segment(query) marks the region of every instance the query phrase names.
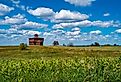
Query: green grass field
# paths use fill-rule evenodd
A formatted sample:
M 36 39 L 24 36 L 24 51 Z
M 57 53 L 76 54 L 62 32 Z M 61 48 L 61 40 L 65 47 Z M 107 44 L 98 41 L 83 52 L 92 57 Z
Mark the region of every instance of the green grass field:
M 72 82 L 121 82 L 121 47 L 54 47 L 50 46 L 50 47 L 35 46 L 31 46 L 26 49 L 28 50 L 19 50 L 19 47 L 12 46 L 4 47 L 1 46 L 0 49 L 0 82 L 69 82 L 67 81 Z

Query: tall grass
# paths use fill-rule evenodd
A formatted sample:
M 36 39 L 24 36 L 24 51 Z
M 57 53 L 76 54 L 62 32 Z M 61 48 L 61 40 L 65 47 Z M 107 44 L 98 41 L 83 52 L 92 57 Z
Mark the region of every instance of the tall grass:
M 121 47 L 77 47 L 79 48 L 73 47 L 45 47 L 35 46 L 37 47 L 32 46 L 25 50 L 20 51 L 18 47 L 0 47 L 0 82 L 68 82 L 66 81 L 75 82 L 121 82 Z
M 24 60 L 26 59 L 20 60 L 0 60 L 0 77 L 1 81 L 5 81 L 16 82 L 52 82 L 63 82 L 67 81 L 80 82 L 88 82 L 86 81 L 93 82 L 121 82 L 121 60 L 118 58 L 91 58 L 85 57 L 87 58 L 81 58 L 75 57 L 73 58 L 54 58 L 46 60 L 44 59 L 36 59 Z

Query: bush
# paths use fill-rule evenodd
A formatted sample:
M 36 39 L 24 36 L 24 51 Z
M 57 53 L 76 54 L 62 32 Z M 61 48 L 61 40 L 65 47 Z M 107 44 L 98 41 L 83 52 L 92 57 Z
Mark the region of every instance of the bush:
M 53 46 L 58 46 L 59 44 L 59 42 L 58 41 L 54 41 L 53 44 Z
M 111 44 L 106 44 L 103 46 L 111 46 Z
M 94 46 L 99 46 L 101 45 L 97 42 L 93 43 L 96 45 Z
M 21 43 L 20 44 L 19 49 L 21 50 L 25 50 L 27 48 L 27 44 Z
M 64 43 L 63 46 L 66 46 Z
M 101 45 L 97 42 L 93 43 L 89 46 L 99 46 Z

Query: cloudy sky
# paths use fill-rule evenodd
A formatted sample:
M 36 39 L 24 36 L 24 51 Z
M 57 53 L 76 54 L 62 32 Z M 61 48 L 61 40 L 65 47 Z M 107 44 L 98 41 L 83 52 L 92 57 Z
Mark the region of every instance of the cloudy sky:
M 22 42 L 27 43 L 29 37 L 33 37 L 34 34 L 39 34 L 40 36 L 45 38 L 44 45 L 50 45 L 52 44 L 54 40 L 58 40 L 60 44 L 67 44 L 71 42 L 76 45 L 90 44 L 94 42 L 98 42 L 101 44 L 112 44 L 116 43 L 121 45 L 121 0 L 0 0 L 0 45 L 17 45 Z

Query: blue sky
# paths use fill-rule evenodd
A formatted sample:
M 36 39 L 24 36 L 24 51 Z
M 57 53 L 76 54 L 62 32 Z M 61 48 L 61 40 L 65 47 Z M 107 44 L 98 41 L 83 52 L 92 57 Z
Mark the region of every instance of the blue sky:
M 120 6 L 121 0 L 70 0 L 0 0 L 0 36 L 1 40 L 0 41 L 0 45 L 17 45 L 23 42 L 28 44 L 28 39 L 29 37 L 33 37 L 34 34 L 39 34 L 39 36 L 45 38 L 44 45 L 52 45 L 52 44 L 54 40 L 58 40 L 60 44 L 67 44 L 71 42 L 76 45 L 83 45 L 90 44 L 94 42 L 98 42 L 101 44 L 119 44 L 121 45 L 121 10 L 120 12 L 121 4 Z

